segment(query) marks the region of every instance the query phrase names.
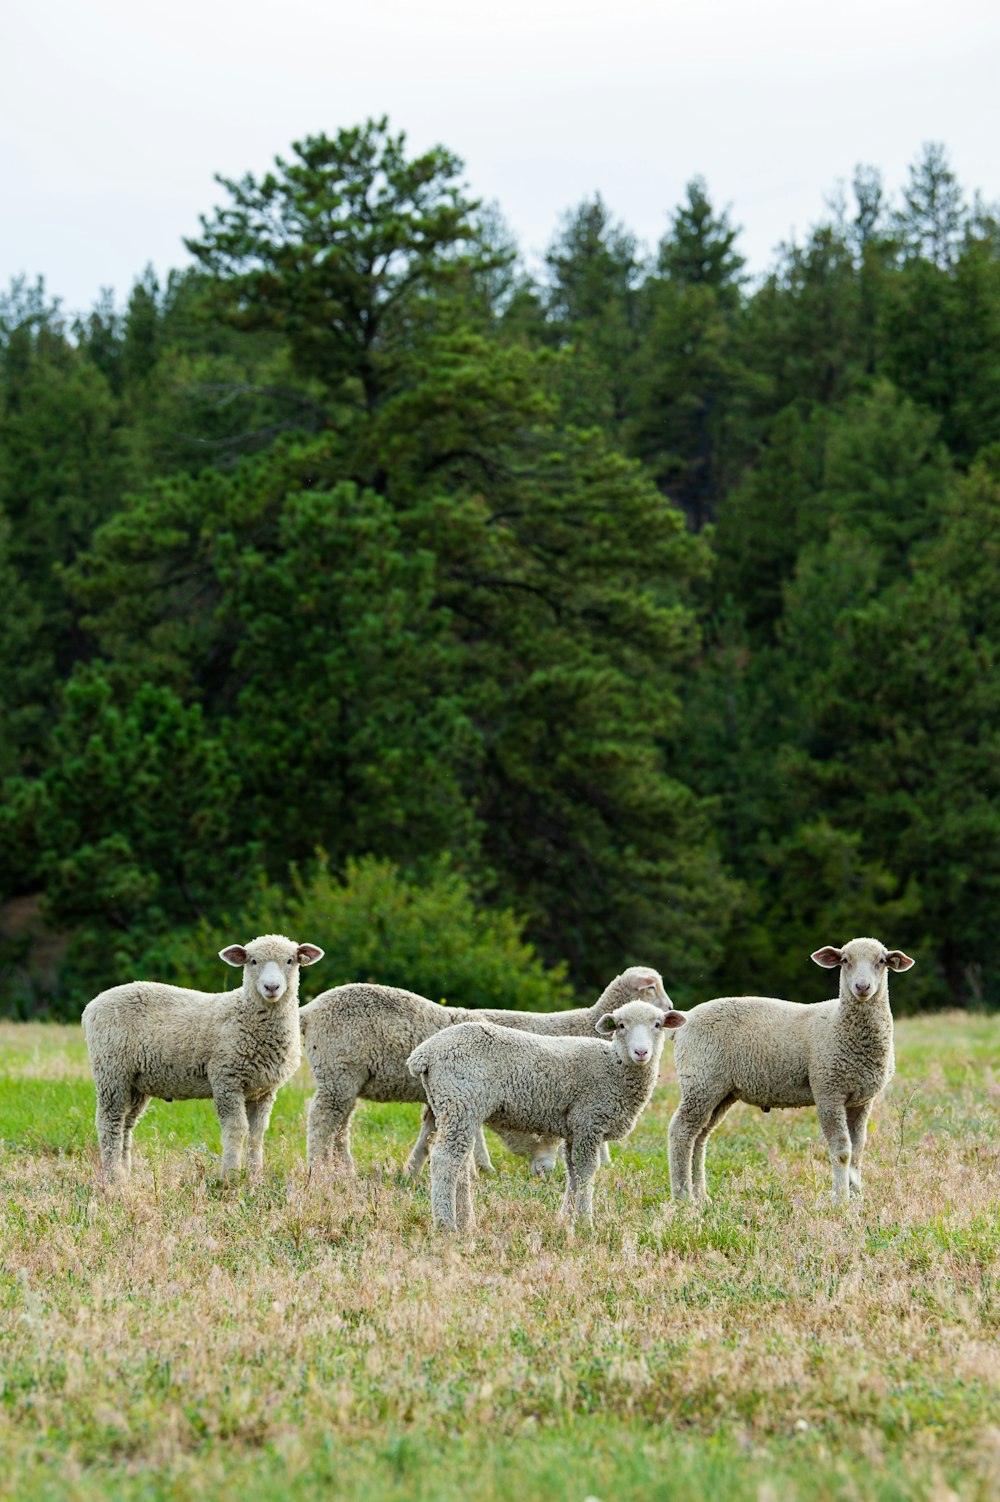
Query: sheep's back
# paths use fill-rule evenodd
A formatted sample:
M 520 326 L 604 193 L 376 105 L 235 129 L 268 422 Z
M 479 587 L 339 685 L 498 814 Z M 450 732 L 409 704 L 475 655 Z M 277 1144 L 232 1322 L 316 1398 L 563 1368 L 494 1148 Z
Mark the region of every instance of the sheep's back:
M 474 1020 L 542 1036 L 586 1036 L 593 1031 L 592 1009 L 577 1008 L 562 1012 L 540 1013 L 502 1009 L 464 1010 L 465 1020 Z
M 298 1011 L 306 1055 L 318 1084 L 347 1085 L 374 1101 L 423 1101 L 423 1090 L 407 1069 L 408 1055 L 423 1041 L 460 1020 L 459 1016 L 437 1003 L 404 989 L 365 983 L 352 983 L 326 991 Z
M 242 989 L 220 993 L 205 993 L 153 982 L 138 981 L 109 989 L 93 999 L 84 1010 L 82 1022 L 95 1079 L 128 1081 L 138 1092 L 168 1098 L 202 1098 L 211 1094 L 209 1071 L 211 1063 L 226 1047 L 234 1044 L 235 1021 L 243 995 Z
M 489 1023 L 469 1022 L 449 1029 L 423 1044 L 413 1062 L 423 1075 L 428 1098 L 436 1113 L 442 1108 L 467 1107 L 473 1115 L 496 1129 L 566 1135 L 568 1113 L 577 1099 L 591 1088 L 602 1067 L 606 1046 L 597 1040 L 530 1035 Z
M 831 1023 L 837 1002 L 808 1005 L 767 997 L 726 997 L 703 1003 L 688 1011 L 685 1025 L 675 1035 L 675 1058 L 678 1076 L 685 1094 L 698 1088 L 722 1098 L 728 1094 L 754 1105 L 772 1107 L 809 1105 L 814 1100 L 809 1078 L 813 1059 Z

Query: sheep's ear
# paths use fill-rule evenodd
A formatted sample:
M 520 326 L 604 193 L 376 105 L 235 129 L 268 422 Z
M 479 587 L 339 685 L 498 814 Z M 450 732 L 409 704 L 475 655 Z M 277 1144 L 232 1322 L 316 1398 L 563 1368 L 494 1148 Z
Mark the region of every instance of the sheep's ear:
M 231 945 L 219 951 L 219 955 L 226 963 L 235 967 L 243 967 L 247 960 L 247 949 L 241 945 Z
M 812 953 L 811 958 L 817 964 L 825 968 L 832 968 L 838 966 L 842 960 L 842 951 L 838 948 L 831 946 L 827 946 Z
M 306 943 L 298 946 L 296 953 L 296 957 L 300 965 L 305 966 L 313 964 L 324 957 L 324 950 L 315 945 Z
M 684 1025 L 688 1019 L 685 1014 L 676 1010 L 670 1010 L 665 1013 L 663 1019 L 662 1026 L 667 1029 L 676 1029 Z
M 887 963 L 894 971 L 905 971 L 912 967 L 915 961 L 900 950 L 888 951 L 887 958 Z
M 609 1013 L 602 1016 L 595 1025 L 595 1030 L 599 1035 L 606 1036 L 614 1033 L 616 1027 L 616 1023 L 611 1013 Z

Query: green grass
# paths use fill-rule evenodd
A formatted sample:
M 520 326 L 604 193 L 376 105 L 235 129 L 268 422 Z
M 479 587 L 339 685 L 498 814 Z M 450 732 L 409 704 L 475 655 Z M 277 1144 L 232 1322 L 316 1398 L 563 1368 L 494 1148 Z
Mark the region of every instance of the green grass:
M 448 1238 L 429 1231 L 428 1182 L 407 1183 L 399 1171 L 417 1128 L 417 1108 L 362 1104 L 355 1118 L 356 1180 L 305 1172 L 303 1116 L 310 1085 L 304 1073 L 281 1093 L 271 1122 L 263 1183 L 218 1184 L 219 1130 L 210 1102 L 154 1103 L 137 1129 L 132 1184 L 109 1194 L 96 1173 L 92 1088 L 78 1028 L 0 1024 L 0 1174 L 3 1262 L 0 1278 L 0 1497 L 115 1499 L 488 1499 L 557 1502 L 634 1498 L 939 1502 L 1000 1496 L 1000 1020 L 952 1015 L 904 1020 L 897 1028 L 898 1076 L 874 1120 L 863 1203 L 837 1211 L 815 1113 L 732 1111 L 708 1150 L 712 1204 L 702 1213 L 669 1205 L 666 1128 L 676 1095 L 669 1066 L 653 1104 L 597 1183 L 595 1230 L 576 1234 L 555 1214 L 560 1186 L 535 1180 L 494 1141 L 497 1178 L 477 1181 L 477 1238 Z

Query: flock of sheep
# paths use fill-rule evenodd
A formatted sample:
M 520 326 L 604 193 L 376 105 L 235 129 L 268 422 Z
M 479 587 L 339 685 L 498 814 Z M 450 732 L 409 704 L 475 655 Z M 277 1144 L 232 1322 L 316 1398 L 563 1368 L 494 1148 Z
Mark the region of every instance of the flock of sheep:
M 96 1088 L 96 1120 L 103 1174 L 110 1183 L 129 1175 L 133 1129 L 150 1099 L 212 1098 L 222 1127 L 222 1176 L 239 1173 L 245 1149 L 247 1173 L 262 1172 L 264 1136 L 278 1089 L 296 1073 L 303 1043 L 317 1084 L 308 1115 L 307 1162 L 328 1161 L 352 1173 L 348 1122 L 358 1099 L 423 1103 L 421 1130 L 406 1167 L 415 1176 L 430 1152 L 433 1223 L 453 1230 L 473 1227 L 472 1179 L 476 1168 L 492 1169 L 482 1128 L 488 1124 L 539 1173 L 553 1167 L 561 1143 L 568 1172 L 563 1211 L 590 1221 L 595 1171 L 608 1157 L 608 1142 L 628 1136 L 654 1090 L 667 1031 L 675 1031 L 675 1060 L 682 1096 L 669 1128 L 671 1193 L 678 1199 L 706 1199 L 704 1155 L 709 1134 L 737 1100 L 763 1109 L 816 1105 L 832 1163 L 834 1200 L 858 1191 L 870 1109 L 894 1074 L 893 1029 L 888 997 L 888 970 L 909 970 L 914 960 L 868 937 L 815 951 L 814 962 L 840 971 L 839 996 L 822 1004 L 804 1005 L 767 997 L 728 997 L 708 1001 L 683 1014 L 673 1008 L 658 972 L 636 965 L 615 978 L 592 1007 L 546 1014 L 444 1007 L 408 991 L 372 984 L 350 984 L 327 990 L 303 1008 L 298 1005 L 299 969 L 324 957 L 318 946 L 268 934 L 219 951 L 223 960 L 244 970 L 241 987 L 215 995 L 141 980 L 104 991 L 85 1007 L 82 1021 Z

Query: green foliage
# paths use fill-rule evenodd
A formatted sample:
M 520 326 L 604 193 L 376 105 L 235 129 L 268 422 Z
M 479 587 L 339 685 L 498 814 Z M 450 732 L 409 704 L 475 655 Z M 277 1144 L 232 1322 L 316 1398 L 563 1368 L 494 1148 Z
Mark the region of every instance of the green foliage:
M 389 854 L 412 866 L 434 851 L 449 850 L 465 862 L 478 853 L 477 820 L 467 798 L 467 785 L 478 763 L 480 738 L 471 717 L 449 613 L 436 604 L 435 554 L 408 546 L 401 520 L 378 495 L 343 482 L 329 490 L 286 493 L 274 550 L 246 549 L 219 567 L 226 614 L 238 621 L 238 644 L 231 663 L 231 681 L 240 686 L 230 724 L 255 825 L 273 850 L 300 854 L 322 839 L 339 863 L 353 850 Z
M 240 329 L 272 329 L 285 336 L 300 374 L 318 378 L 333 395 L 373 412 L 387 393 L 401 386 L 411 332 L 429 297 L 441 298 L 465 277 L 495 259 L 475 247 L 474 202 L 465 197 L 458 180 L 461 162 L 441 147 L 408 161 L 404 135 L 391 136 L 385 118 L 328 136 L 310 136 L 294 144 L 292 161 L 276 160 L 276 170 L 258 182 L 249 174 L 238 182 L 219 178 L 232 204 L 203 219 L 203 238 L 186 242 L 189 249 L 217 279 L 216 300 L 226 317 Z
M 948 268 L 953 265 L 959 243 L 968 215 L 962 191 L 941 143 L 929 143 L 924 146 L 922 156 L 911 166 L 908 181 L 903 190 L 904 206 L 896 215 L 896 228 L 907 255 L 913 259 L 921 259 L 937 267 Z
M 734 994 L 755 994 L 761 990 L 761 977 L 767 977 L 765 991 L 804 1002 L 824 1000 L 836 992 L 836 978 L 807 963 L 813 950 L 825 944 L 839 945 L 855 935 L 866 934 L 907 936 L 907 952 L 920 962 L 906 983 L 892 988 L 892 1007 L 898 1015 L 945 1000 L 940 976 L 935 972 L 933 948 L 919 936 L 924 897 L 915 876 L 904 884 L 896 874 L 896 868 L 883 854 L 887 844 L 866 819 L 862 828 L 837 828 L 821 814 L 771 838 L 765 836 L 756 854 L 762 870 L 742 923 L 734 925 L 727 978 Z
M 953 467 L 946 451 L 937 440 L 937 421 L 881 379 L 835 412 L 819 408 L 805 418 L 797 407 L 786 408 L 776 419 L 767 449 L 736 491 L 718 526 L 718 594 L 740 600 L 751 628 L 774 627 L 782 614 L 794 613 L 796 598 L 808 596 L 807 609 L 817 600 L 813 581 L 785 598 L 794 573 L 814 573 L 817 555 L 830 550 L 836 559 L 845 559 L 845 538 L 872 587 L 895 579 L 915 543 L 936 523 Z
M 259 883 L 250 899 L 237 911 L 207 919 L 156 944 L 141 958 L 144 972 L 208 990 L 224 989 L 231 981 L 216 953 L 229 942 L 245 942 L 259 932 L 284 932 L 299 940 L 317 943 L 326 950 L 322 966 L 309 975 L 315 992 L 352 981 L 373 980 L 462 1006 L 554 1011 L 573 1003 L 564 967 L 545 968 L 523 936 L 524 921 L 505 908 L 488 910 L 476 903 L 469 881 L 444 858 L 433 865 L 421 881 L 408 880 L 393 864 L 370 857 L 348 861 L 343 877 L 338 879 L 323 855 L 302 872 L 294 867 L 282 883 Z
M 687 200 L 672 213 L 670 233 L 661 241 L 659 252 L 659 270 L 670 280 L 684 286 L 706 285 L 725 292 L 731 307 L 738 305 L 737 289 L 743 278 L 744 258 L 734 246 L 740 232 L 730 224 L 728 210 L 717 216 L 713 210 L 704 178 L 694 178 L 686 185 Z
M 36 599 L 11 556 L 11 524 L 0 508 L 0 778 L 38 765 L 40 747 L 48 721 L 48 704 L 52 674 L 52 655 L 50 643 L 44 631 L 45 613 L 41 602 Z
M 6 890 L 44 888 L 50 925 L 74 931 L 64 989 L 57 998 L 62 1007 L 86 998 L 87 987 L 130 965 L 152 935 L 215 906 L 248 883 L 251 869 L 237 857 L 254 839 L 238 812 L 239 784 L 227 745 L 206 733 L 199 707 L 185 708 L 170 690 L 147 685 L 122 705 L 99 669 L 79 670 L 66 686 L 64 712 L 53 735 L 51 763 L 39 777 L 7 779 L 0 828 L 14 855 L 5 873 Z
M 0 299 L 0 506 L 12 524 L 8 553 L 44 614 L 59 668 L 66 672 L 73 658 L 75 623 L 58 571 L 120 503 L 126 472 L 117 422 L 117 407 L 106 376 L 70 342 L 56 305 L 46 305 L 41 286 L 29 291 L 16 282 L 9 295 Z
M 674 211 L 669 232 L 660 243 L 656 275 L 649 275 L 642 289 L 639 337 L 631 371 L 632 399 L 626 436 L 631 452 L 641 458 L 697 531 L 712 521 L 731 480 L 729 467 L 745 461 L 748 441 L 747 414 L 755 378 L 743 356 L 739 343 L 740 288 L 743 259 L 733 247 L 737 234 L 725 214 L 715 215 L 702 179 L 688 183 L 687 200 Z
M 735 227 L 694 178 L 651 260 L 598 197 L 566 215 L 535 281 L 498 210 L 468 197 L 459 159 L 442 147 L 415 155 L 377 119 L 302 141 L 262 179 L 226 180 L 185 273 L 143 273 L 121 307 L 109 292 L 71 321 L 39 284 L 17 281 L 0 301 L 0 821 L 7 838 L 0 913 L 0 962 L 14 970 L 19 1007 L 75 998 L 164 936 L 240 903 L 257 869 L 273 884 L 322 845 L 333 882 L 365 856 L 391 862 L 418 884 L 451 858 L 480 906 L 524 914 L 526 936 L 587 995 L 630 960 L 656 964 L 684 1001 L 742 984 L 797 991 L 800 950 L 868 927 L 921 956 L 907 1000 L 1000 1000 L 991 926 L 997 895 L 997 475 L 1000 470 L 1000 219 L 987 204 L 965 201 L 942 147 L 925 147 L 895 205 L 874 168 L 859 166 L 826 220 L 783 249 L 756 288 L 746 283 Z
M 942 983 L 955 998 L 1000 1001 L 992 959 L 994 916 L 1000 895 L 1000 818 L 993 793 L 1000 770 L 1000 683 L 994 642 L 970 626 L 962 598 L 940 577 L 932 554 L 926 567 L 863 608 L 842 614 L 828 672 L 815 686 L 808 754 L 798 771 L 841 825 L 877 831 L 877 847 L 900 881 L 921 883 L 921 920 L 935 936 Z
M 712 963 L 711 919 L 734 901 L 734 888 L 717 866 L 704 812 L 665 763 L 654 738 L 677 718 L 677 670 L 694 645 L 687 582 L 705 567 L 704 549 L 636 466 L 610 450 L 600 435 L 538 429 L 483 478 L 487 492 L 468 490 L 462 469 L 423 481 L 405 446 L 383 450 L 400 495 L 397 504 L 338 479 L 340 449 L 334 437 L 279 448 L 229 474 L 177 479 L 138 497 L 103 531 L 72 577 L 87 618 L 126 688 L 154 676 L 197 702 L 233 736 L 243 791 L 272 872 L 322 842 L 337 866 L 358 850 L 386 854 L 411 866 L 448 849 L 465 863 L 482 856 L 482 881 L 502 901 L 530 914 L 532 932 L 550 961 L 568 957 L 580 982 L 593 985 L 620 967 L 622 946 L 637 958 L 666 944 L 681 978 Z M 503 452 L 504 423 L 479 434 L 485 452 Z M 513 349 L 500 357 L 501 369 L 524 360 Z
M 599 195 L 565 216 L 561 231 L 545 253 L 549 277 L 547 292 L 548 337 L 564 348 L 565 358 L 558 372 L 562 414 L 568 422 L 584 427 L 597 423 L 608 433 L 618 433 L 631 410 L 631 390 L 637 337 L 639 264 L 637 240 L 622 226 L 614 222 Z

